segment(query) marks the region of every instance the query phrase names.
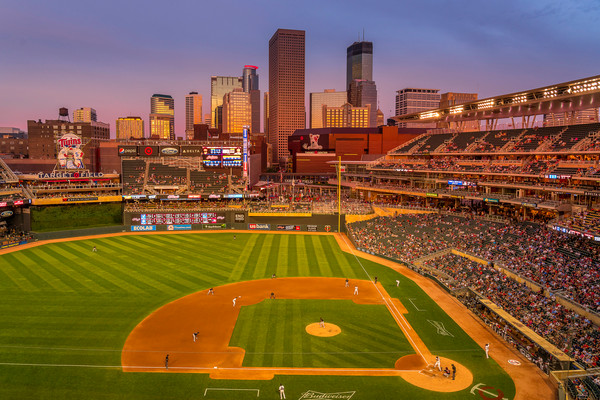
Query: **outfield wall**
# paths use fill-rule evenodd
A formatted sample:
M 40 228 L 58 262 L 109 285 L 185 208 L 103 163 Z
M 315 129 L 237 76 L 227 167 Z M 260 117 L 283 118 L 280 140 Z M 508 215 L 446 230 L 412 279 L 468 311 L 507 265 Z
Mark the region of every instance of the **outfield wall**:
M 338 216 L 326 214 L 294 214 L 288 213 L 283 216 L 279 214 L 250 214 L 246 211 L 238 210 L 192 212 L 188 211 L 175 212 L 157 211 L 144 212 L 125 212 L 123 218 L 125 231 L 185 231 L 208 230 L 222 230 L 231 229 L 255 231 L 291 231 L 314 232 L 337 232 Z M 345 230 L 345 215 L 340 218 L 342 230 Z

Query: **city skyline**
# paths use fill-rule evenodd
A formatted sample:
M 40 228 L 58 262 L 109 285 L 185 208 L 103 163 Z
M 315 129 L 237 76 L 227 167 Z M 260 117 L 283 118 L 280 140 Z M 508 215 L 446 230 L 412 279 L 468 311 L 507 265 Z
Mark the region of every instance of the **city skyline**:
M 154 93 L 170 94 L 175 100 L 176 136 L 185 136 L 185 95 L 191 91 L 210 97 L 210 76 L 239 76 L 244 64 L 256 65 L 263 78 L 259 88 L 263 93 L 268 90 L 268 40 L 278 28 L 306 30 L 306 84 L 305 97 L 328 88 L 344 91 L 347 47 L 363 39 L 374 43 L 373 78 L 377 83 L 379 106 L 387 119 L 393 113 L 396 91 L 406 87 L 436 87 L 441 91 L 479 93 L 479 99 L 599 74 L 596 66 L 600 60 L 595 39 L 600 31 L 594 22 L 600 14 L 600 8 L 592 0 L 569 4 L 551 1 L 518 2 L 514 1 L 492 2 L 475 6 L 465 1 L 443 3 L 431 1 L 405 5 L 383 1 L 358 13 L 356 1 L 319 3 L 309 1 L 297 7 L 258 1 L 252 10 L 238 10 L 233 3 L 222 6 L 178 2 L 166 8 L 147 7 L 147 2 L 132 1 L 119 5 L 119 13 L 114 12 L 117 2 L 85 3 L 67 1 L 56 7 L 40 0 L 3 5 L 5 20 L 0 29 L 3 56 L 0 62 L 0 125 L 26 129 L 28 119 L 55 119 L 61 106 L 68 107 L 71 113 L 82 106 L 97 109 L 98 121 L 109 123 L 114 138 L 116 118 L 127 115 L 141 115 L 147 123 L 147 99 Z M 205 18 L 200 25 L 193 23 L 197 11 L 206 16 L 228 7 L 228 19 Z M 156 63 L 156 51 L 177 62 Z M 152 28 L 158 23 L 171 29 L 156 31 Z M 249 25 L 241 21 L 257 21 Z

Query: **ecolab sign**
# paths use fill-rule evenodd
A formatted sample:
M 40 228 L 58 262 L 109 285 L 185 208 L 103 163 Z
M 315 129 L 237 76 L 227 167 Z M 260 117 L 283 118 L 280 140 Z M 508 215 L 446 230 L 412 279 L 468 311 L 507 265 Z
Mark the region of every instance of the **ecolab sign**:
M 155 225 L 151 225 L 139 226 L 132 225 L 131 227 L 131 231 L 154 231 L 156 230 L 156 226 Z

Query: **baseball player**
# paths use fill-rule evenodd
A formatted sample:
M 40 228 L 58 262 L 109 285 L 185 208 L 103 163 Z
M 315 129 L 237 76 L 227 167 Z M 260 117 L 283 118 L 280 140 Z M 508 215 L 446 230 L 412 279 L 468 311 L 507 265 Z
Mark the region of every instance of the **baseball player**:
M 94 245 L 92 251 L 95 252 L 97 252 L 97 247 L 95 246 Z
M 168 371 L 169 354 L 167 354 L 165 358 L 165 367 Z
M 346 288 L 349 287 L 349 281 L 346 277 L 345 282 L 345 286 Z
M 442 369 L 441 366 L 441 362 L 439 356 L 436 356 L 436 360 L 434 364 L 434 368 L 438 368 L 438 369 L 441 373 Z
M 321 316 L 320 320 L 319 325 L 321 328 L 325 328 L 325 325 L 324 320 Z
M 235 307 L 236 303 L 237 297 L 234 297 L 232 301 L 233 303 L 233 307 Z
M 214 291 L 212 287 L 210 288 L 209 289 L 207 293 L 207 295 L 214 295 Z
M 193 335 L 193 341 L 196 342 L 197 337 L 199 333 L 199 330 L 198 332 L 194 332 Z
M 486 343 L 485 346 L 485 350 L 486 358 L 490 359 L 489 358 L 489 347 L 490 347 L 489 343 Z
M 354 293 L 352 294 L 357 295 L 358 295 L 358 286 L 355 286 L 354 289 Z
M 280 396 L 280 399 L 286 399 L 285 393 L 284 389 L 285 389 L 283 384 L 280 384 L 279 388 L 278 388 Z
M 399 287 L 399 285 L 400 281 L 398 280 L 396 280 L 396 286 Z

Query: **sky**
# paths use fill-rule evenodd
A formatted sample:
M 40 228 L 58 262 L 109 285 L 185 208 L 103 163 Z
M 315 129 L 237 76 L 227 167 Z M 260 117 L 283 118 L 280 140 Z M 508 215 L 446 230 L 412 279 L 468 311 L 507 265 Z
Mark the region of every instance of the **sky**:
M 309 114 L 308 93 L 328 89 L 345 90 L 346 48 L 360 38 L 373 42 L 373 78 L 377 84 L 379 105 L 386 118 L 393 115 L 396 91 L 408 87 L 436 88 L 441 91 L 477 93 L 482 98 L 525 90 L 600 74 L 600 0 L 559 1 L 549 0 L 384 0 L 305 0 L 301 1 L 271 0 L 238 1 L 174 0 L 101 0 L 0 0 L 0 126 L 16 127 L 26 130 L 28 119 L 56 119 L 59 107 L 67 107 L 71 111 L 84 106 L 96 109 L 99 121 L 110 123 L 113 138 L 116 118 L 124 116 L 141 116 L 145 121 L 147 133 L 151 97 L 153 93 L 169 94 L 175 98 L 175 128 L 177 136 L 183 136 L 185 129 L 185 94 L 197 90 L 203 97 L 203 114 L 210 110 L 210 76 L 241 76 L 244 64 L 257 65 L 261 92 L 268 90 L 268 41 L 278 28 L 306 30 L 306 109 Z

